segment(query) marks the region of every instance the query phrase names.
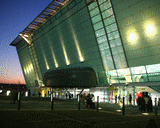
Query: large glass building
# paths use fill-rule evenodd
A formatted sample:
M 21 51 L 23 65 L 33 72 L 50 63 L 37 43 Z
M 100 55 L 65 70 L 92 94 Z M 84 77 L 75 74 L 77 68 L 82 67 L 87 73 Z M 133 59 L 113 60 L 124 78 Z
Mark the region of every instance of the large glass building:
M 53 70 L 80 67 L 92 67 L 96 73 L 98 83 L 95 88 L 91 88 L 84 91 L 88 91 L 96 96 L 99 95 L 101 102 L 112 102 L 115 95 L 125 96 L 126 100 L 130 93 L 133 97 L 133 102 L 135 105 L 136 97 L 141 93 L 146 94 L 146 91 L 152 98 L 159 97 L 160 87 L 160 18 L 160 7 L 159 0 L 54 0 L 17 36 L 17 38 L 10 44 L 16 47 L 23 72 L 28 89 L 31 89 L 31 94 L 38 89 L 42 91 L 43 95 L 49 92 L 50 90 L 44 86 L 42 79 L 44 74 L 48 71 Z M 55 95 L 62 97 L 65 92 L 62 88 L 61 90 L 55 89 Z M 77 88 L 75 89 L 69 89 L 76 95 L 81 90 Z

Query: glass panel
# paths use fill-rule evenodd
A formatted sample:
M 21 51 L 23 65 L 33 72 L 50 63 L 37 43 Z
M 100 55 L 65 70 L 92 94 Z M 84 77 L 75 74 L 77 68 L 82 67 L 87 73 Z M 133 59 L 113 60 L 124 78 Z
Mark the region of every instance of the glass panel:
M 112 54 L 115 55 L 116 54 L 117 55 L 118 54 L 117 49 L 117 48 L 115 47 L 110 50 L 112 50 Z
M 113 11 L 112 8 L 109 8 L 109 9 L 102 13 L 103 19 L 104 19 L 112 15 L 113 15 Z
M 105 34 L 104 28 L 101 29 L 97 31 L 95 31 L 96 35 L 96 37 L 97 37 L 101 36 Z
M 97 30 L 103 27 L 103 23 L 101 21 L 93 25 L 94 26 L 94 30 Z
M 131 75 L 130 72 L 129 68 L 125 68 L 127 69 L 119 69 L 117 70 L 118 76 L 122 76 L 129 75 L 130 76 Z
M 109 2 L 110 3 L 107 2 L 103 3 L 101 6 L 100 4 L 100 8 L 102 12 L 110 7 L 111 7 L 111 3 Z
M 152 74 L 148 74 L 149 81 L 160 81 L 160 73 L 150 73 Z
M 105 58 L 107 56 L 111 56 L 110 50 L 108 49 L 104 49 L 106 50 L 102 51 L 102 54 Z
M 112 40 L 109 41 L 111 48 L 117 46 L 121 45 L 121 41 L 120 38 L 116 38 L 118 39 Z
M 105 34 L 104 36 L 102 36 L 98 38 L 97 39 L 97 40 L 99 44 L 105 42 L 107 42 L 107 39 Z
M 115 18 L 113 14 L 111 17 L 110 15 L 110 17 L 105 19 L 104 21 L 105 25 L 106 26 L 115 22 Z
M 133 67 L 129 69 L 131 69 L 131 73 L 134 74 L 142 74 L 146 73 L 145 66 L 140 66 L 138 67 Z
M 117 24 L 115 23 L 113 24 L 112 24 L 106 27 L 107 34 L 108 33 L 109 33 L 113 31 L 117 30 Z
M 148 73 L 156 72 L 160 72 L 160 64 L 157 64 L 153 65 L 148 65 L 146 66 L 147 72 Z
M 113 61 L 111 56 L 107 56 L 107 60 L 109 69 L 110 70 L 114 69 Z
M 123 60 L 123 58 L 121 58 L 121 55 L 115 55 L 113 56 L 115 64 L 117 69 L 126 68 L 127 67 L 126 60 Z
M 119 38 L 120 36 L 119 37 L 119 32 L 117 31 L 110 33 L 108 35 L 109 40 L 116 39 L 114 38 Z
M 89 10 L 91 10 L 98 6 L 97 3 L 98 2 L 94 2 L 88 6 Z
M 99 44 L 99 48 L 100 50 L 104 50 L 103 44 Z
M 104 49 L 109 49 L 108 42 L 103 43 L 104 45 Z
M 101 21 L 101 16 L 99 15 L 96 16 L 92 18 L 92 23 L 94 24 L 98 22 L 99 21 Z
M 115 55 L 120 57 L 121 59 L 121 53 L 123 53 L 123 49 L 122 46 L 118 46 L 120 47 L 115 47 L 111 49 L 112 51 L 112 53 L 115 57 Z
M 70 9 L 75 6 L 75 1 L 74 1 L 68 5 L 69 9 Z
M 119 53 L 124 53 L 123 47 L 121 46 L 117 46 L 117 49 Z
M 107 0 L 98 0 L 99 4 L 103 3 Z
M 132 78 L 133 82 L 148 82 L 147 75 L 145 74 L 141 74 L 143 75 L 132 75 Z
M 98 8 L 93 9 L 95 10 L 90 11 L 90 13 L 91 17 L 92 17 L 100 13 Z
M 113 71 L 109 71 L 109 75 L 112 76 L 117 76 L 117 71 L 115 70 L 111 70 Z

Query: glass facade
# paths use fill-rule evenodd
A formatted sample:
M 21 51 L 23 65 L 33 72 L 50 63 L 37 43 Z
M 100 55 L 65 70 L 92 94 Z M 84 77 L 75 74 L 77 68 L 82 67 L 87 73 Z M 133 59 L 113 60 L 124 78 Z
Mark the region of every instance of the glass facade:
M 108 81 L 108 83 L 114 83 L 119 82 L 118 74 L 119 71 L 118 70 L 123 68 L 127 68 L 127 64 L 122 45 L 121 38 L 119 33 L 117 24 L 114 13 L 112 7 L 111 2 L 108 0 L 99 0 L 89 4 L 88 7 L 90 14 L 91 19 L 94 29 L 101 55 L 104 67 L 105 70 L 107 75 Z M 131 82 L 132 80 L 131 81 L 130 71 L 128 70 L 123 69 L 123 74 L 121 71 L 121 75 L 119 77 L 120 77 L 126 82 Z M 115 76 L 110 76 L 111 72 L 111 70 L 115 70 L 114 71 Z
M 160 82 L 160 54 L 159 50 L 160 46 L 158 42 L 160 38 L 159 34 L 159 23 L 160 15 L 158 0 L 149 1 L 143 6 L 142 6 L 146 1 L 144 0 L 138 0 L 139 2 L 128 0 L 128 1 L 98 0 L 70 0 L 67 5 L 52 16 L 43 24 L 33 32 L 32 43 L 29 47 L 25 41 L 21 41 L 16 46 L 26 82 L 28 86 L 35 86 L 35 80 L 42 80 L 43 74 L 49 70 L 61 69 L 75 67 L 92 67 L 95 71 L 97 75 L 98 85 L 99 87 L 108 85 L 114 83 L 119 83 Z M 110 92 L 106 90 L 104 94 L 107 99 Z M 153 12 L 151 14 L 147 11 Z M 125 90 L 122 87 L 121 90 Z

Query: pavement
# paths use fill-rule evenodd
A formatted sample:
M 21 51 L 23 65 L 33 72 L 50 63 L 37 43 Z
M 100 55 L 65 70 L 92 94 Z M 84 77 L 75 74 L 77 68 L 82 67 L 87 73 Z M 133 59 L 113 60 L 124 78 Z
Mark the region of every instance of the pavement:
M 119 105 L 117 104 L 104 103 L 100 103 L 98 111 L 93 109 L 86 109 L 86 104 L 81 103 L 81 108 L 82 109 L 78 110 L 78 104 L 76 100 L 77 99 L 66 100 L 62 100 L 56 99 L 54 103 L 54 110 L 51 110 L 51 102 L 48 100 L 41 99 L 35 98 L 29 98 L 31 99 L 23 100 L 22 98 L 21 105 L 21 109 L 17 111 L 18 105 L 17 101 L 15 104 L 9 104 L 10 100 L 0 100 L 0 127 L 3 128 L 8 128 L 12 127 L 17 128 L 21 127 L 34 128 L 32 127 L 39 128 L 48 128 L 52 127 L 57 128 L 61 127 L 62 128 L 82 128 L 80 127 L 86 128 L 84 127 L 91 128 L 115 128 L 119 127 L 128 128 L 128 127 L 133 128 L 145 128 L 148 124 L 150 119 L 154 119 L 158 127 L 160 127 L 160 118 L 159 107 L 158 110 L 158 115 L 155 115 L 155 112 L 147 113 L 143 113 L 138 111 L 138 107 L 136 106 L 131 106 L 129 105 L 125 106 L 125 115 L 122 115 L 122 112 L 119 112 L 121 109 Z

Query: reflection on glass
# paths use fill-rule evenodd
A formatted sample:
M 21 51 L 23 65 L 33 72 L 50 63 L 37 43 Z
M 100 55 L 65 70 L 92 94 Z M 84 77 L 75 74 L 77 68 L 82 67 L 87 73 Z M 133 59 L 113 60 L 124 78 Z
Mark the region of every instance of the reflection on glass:
M 160 64 L 156 64 L 154 65 L 148 65 L 146 66 L 147 72 L 147 73 L 160 72 Z
M 140 66 L 138 67 L 133 67 L 129 69 L 131 69 L 131 73 L 134 74 L 142 74 L 146 73 L 145 66 Z

